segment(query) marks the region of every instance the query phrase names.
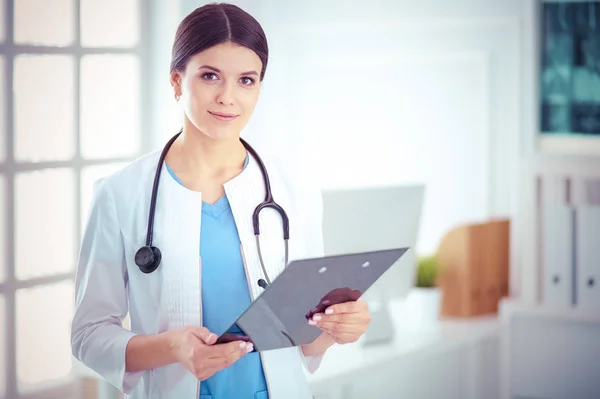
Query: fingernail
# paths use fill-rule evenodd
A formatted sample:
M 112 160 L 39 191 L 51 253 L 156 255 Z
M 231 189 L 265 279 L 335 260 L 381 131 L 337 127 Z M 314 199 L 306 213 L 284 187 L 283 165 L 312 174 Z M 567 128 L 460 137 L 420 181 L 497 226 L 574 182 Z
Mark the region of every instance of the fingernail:
M 317 322 L 311 319 L 311 320 L 308 321 L 309 325 L 315 326 L 317 323 Z
M 248 343 L 246 348 L 246 352 L 248 353 L 252 351 L 253 351 L 254 348 L 252 343 Z
M 241 343 L 240 341 L 240 348 L 242 348 L 246 347 L 246 343 L 242 341 Z
M 328 315 L 333 314 L 333 310 L 332 308 L 328 308 L 325 312 L 325 314 L 326 314 Z
M 320 315 L 316 315 L 311 318 L 315 321 L 317 321 L 321 320 L 321 316 Z
M 211 333 L 210 335 L 209 333 L 208 340 L 209 341 L 214 337 L 216 337 L 216 335 Z

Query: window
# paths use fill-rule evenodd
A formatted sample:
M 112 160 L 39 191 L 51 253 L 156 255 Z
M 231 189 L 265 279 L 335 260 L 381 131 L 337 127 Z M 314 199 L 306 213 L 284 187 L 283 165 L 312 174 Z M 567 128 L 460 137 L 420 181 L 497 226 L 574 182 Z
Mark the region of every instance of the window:
M 140 134 L 147 129 L 143 117 L 149 102 L 142 93 L 144 78 L 141 67 L 147 56 L 147 14 L 143 12 L 146 0 L 0 0 L 0 155 L 0 398 L 30 398 L 56 390 L 61 393 L 72 381 L 71 373 L 70 326 L 74 304 L 74 273 L 81 236 L 91 199 L 93 182 L 129 162 L 150 148 L 149 140 Z

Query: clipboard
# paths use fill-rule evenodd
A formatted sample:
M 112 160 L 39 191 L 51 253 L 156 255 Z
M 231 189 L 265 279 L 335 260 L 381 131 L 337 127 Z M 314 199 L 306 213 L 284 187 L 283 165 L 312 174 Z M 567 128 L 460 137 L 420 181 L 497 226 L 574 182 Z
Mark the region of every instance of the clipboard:
M 240 340 L 253 343 L 255 351 L 261 352 L 271 350 L 299 346 L 313 342 L 323 332 L 318 327 L 309 325 L 308 320 L 316 313 L 324 312 L 326 308 L 332 305 L 357 300 L 395 263 L 404 255 L 409 247 L 291 261 L 284 270 L 229 327 L 217 340 L 217 344 Z

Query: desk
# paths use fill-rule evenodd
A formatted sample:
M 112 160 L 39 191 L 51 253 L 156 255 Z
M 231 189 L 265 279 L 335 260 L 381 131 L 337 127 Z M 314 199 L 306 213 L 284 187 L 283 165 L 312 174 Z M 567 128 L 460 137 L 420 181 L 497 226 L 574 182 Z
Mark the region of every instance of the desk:
M 347 399 L 370 397 L 385 398 L 405 397 L 410 398 L 481 398 L 492 399 L 498 397 L 499 343 L 500 323 L 496 317 L 484 317 L 459 320 L 446 320 L 434 323 L 420 331 L 412 331 L 403 326 L 401 302 L 394 301 L 389 306 L 396 332 L 393 342 L 379 345 L 363 346 L 363 342 L 332 347 L 327 353 L 319 369 L 315 374 L 307 376 L 316 398 Z

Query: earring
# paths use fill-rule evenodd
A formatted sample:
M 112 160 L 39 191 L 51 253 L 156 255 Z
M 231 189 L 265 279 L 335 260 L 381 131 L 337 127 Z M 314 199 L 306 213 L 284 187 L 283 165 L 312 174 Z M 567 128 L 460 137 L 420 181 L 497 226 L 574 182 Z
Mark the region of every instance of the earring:
M 174 95 L 175 100 L 178 101 L 179 101 L 180 97 L 180 94 L 179 96 L 176 92 Z

